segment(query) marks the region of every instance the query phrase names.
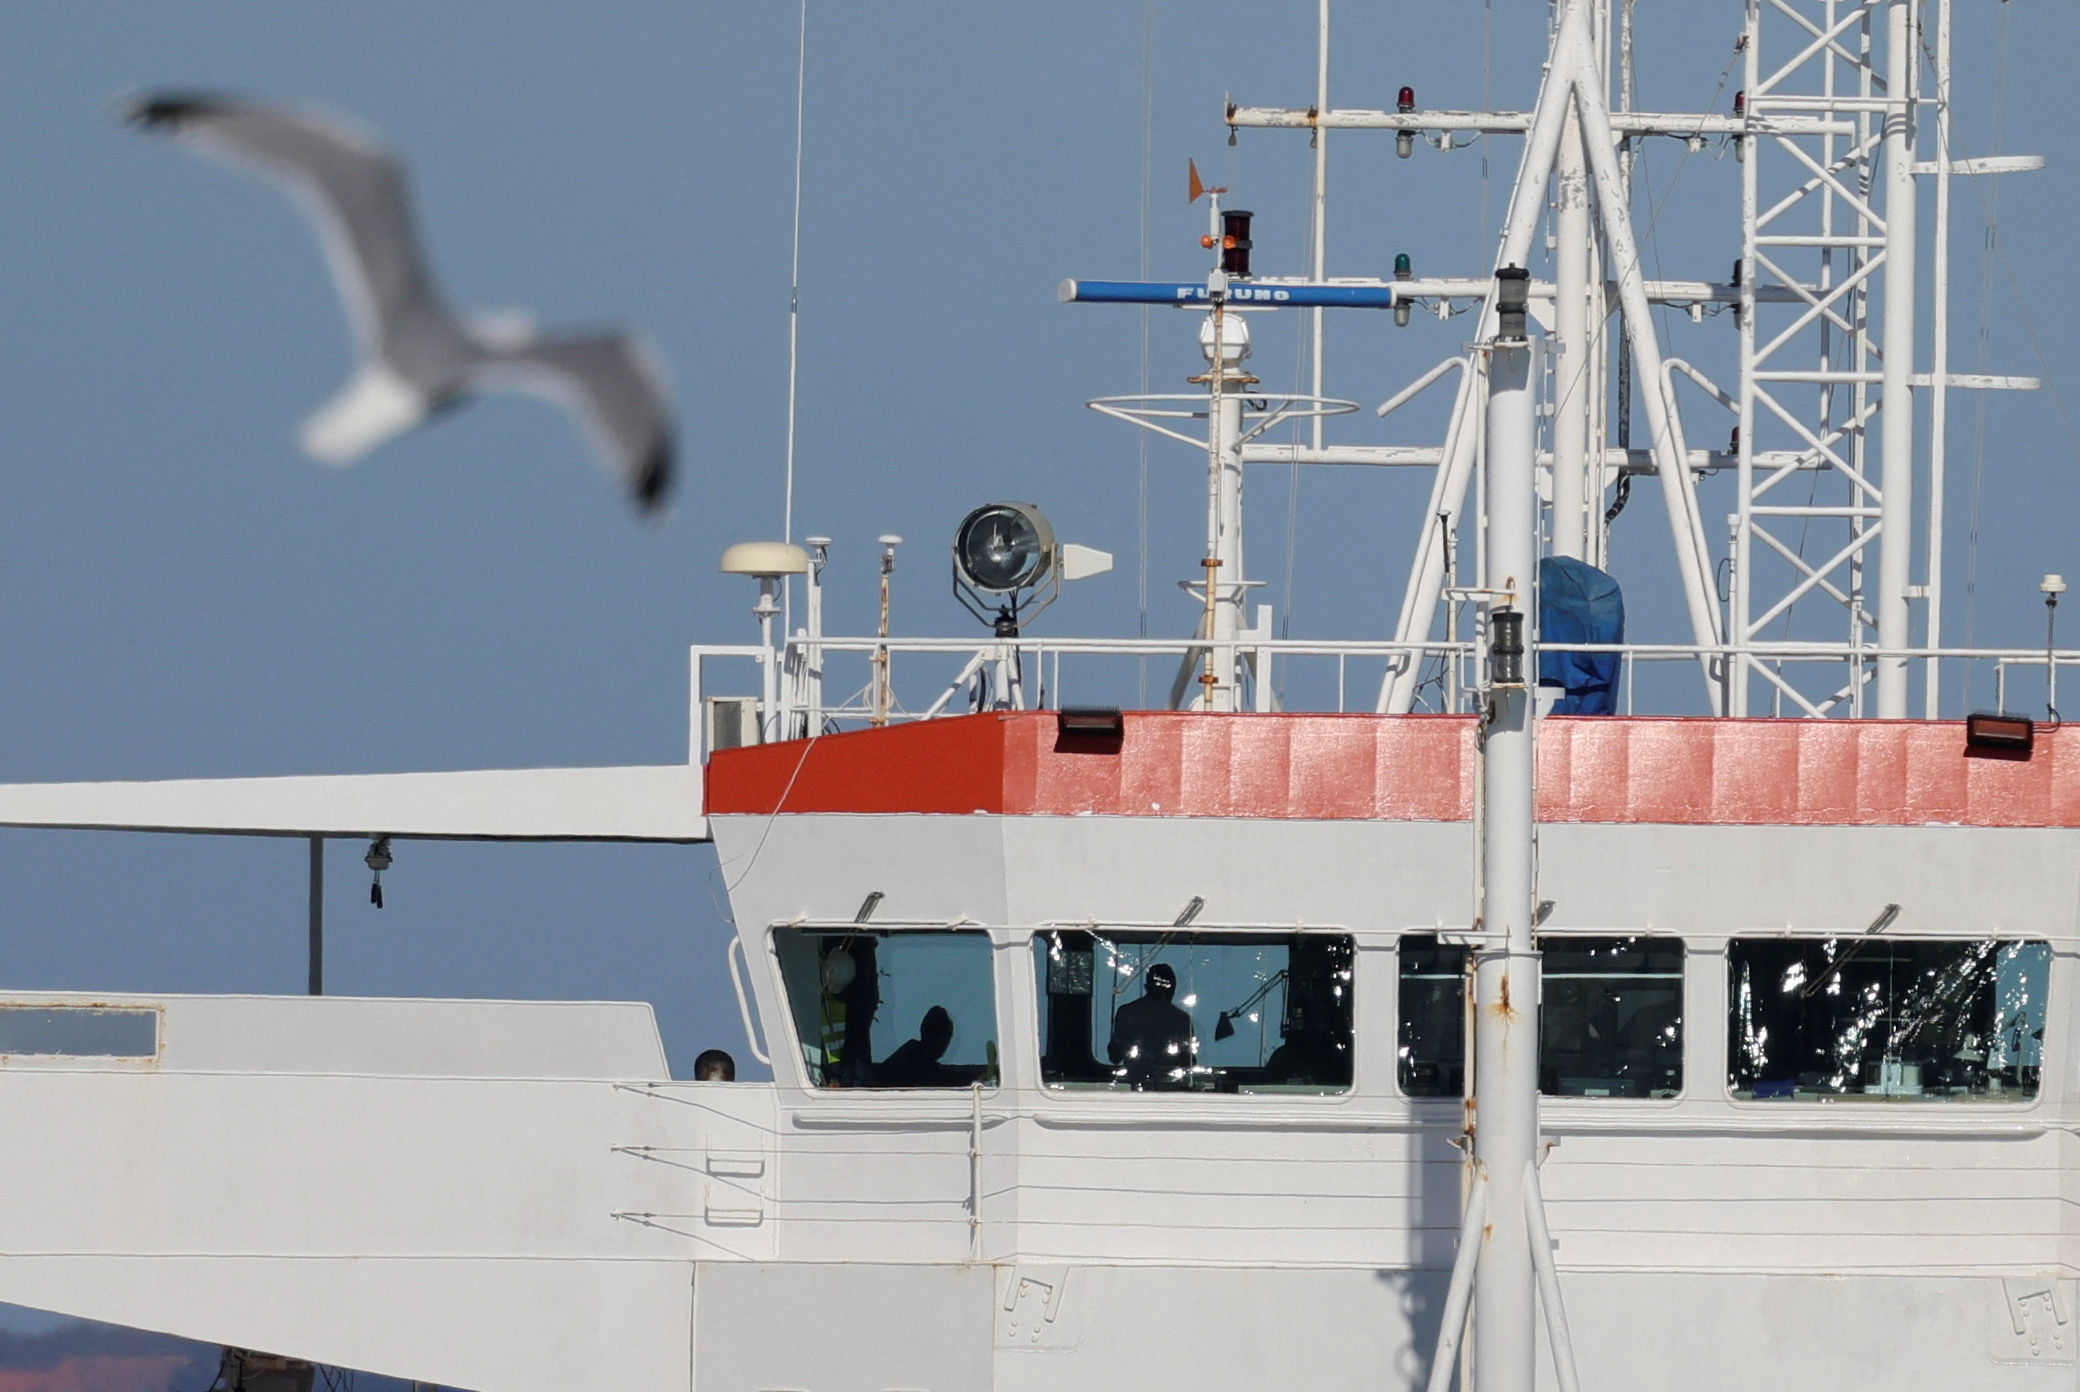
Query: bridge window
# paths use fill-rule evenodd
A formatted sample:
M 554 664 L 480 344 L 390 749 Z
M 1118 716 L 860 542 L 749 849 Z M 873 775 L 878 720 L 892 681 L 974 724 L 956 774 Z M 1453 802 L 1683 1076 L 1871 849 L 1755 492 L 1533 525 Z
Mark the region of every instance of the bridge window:
M 1470 1022 L 1466 1007 L 1469 983 L 1465 970 L 1467 951 L 1464 947 L 1443 945 L 1432 935 L 1405 935 L 1399 943 L 1400 988 L 1399 999 L 1398 1080 L 1403 1093 L 1417 1097 L 1460 1097 L 1464 1095 L 1466 1035 Z
M 151 1057 L 157 1054 L 159 1013 L 157 1009 L 9 1004 L 0 1006 L 0 1055 L 55 1057 Z
M 1645 936 L 1557 937 L 1543 939 L 1543 995 L 1541 1010 L 1541 1090 L 1550 1095 L 1597 1097 L 1674 1097 L 1682 1088 L 1682 997 L 1684 953 L 1680 940 Z
M 785 927 L 775 929 L 775 944 L 803 1056 L 812 1085 L 833 1088 L 953 1088 L 997 1081 L 997 1037 L 991 945 L 988 934 L 977 931 L 882 931 Z
M 1589 1097 L 1672 1097 L 1681 1091 L 1683 950 L 1679 940 L 1643 936 L 1551 937 L 1542 940 L 1543 998 L 1540 1013 L 1540 1086 L 1544 1094 Z M 1403 1093 L 1417 1097 L 1458 1097 L 1464 1094 L 1467 1015 L 1467 948 L 1442 944 L 1432 935 L 1405 935 L 1400 941 L 1400 1021 L 1397 1076 Z
M 2042 1059 L 2051 949 L 2043 942 L 1983 940 L 1940 941 L 1860 936 L 1836 939 L 1737 939 L 1728 945 L 1730 999 L 1729 1084 L 1735 1097 L 1762 1100 L 1849 1097 L 1930 1100 L 2021 1100 L 2036 1096 Z
M 1243 1093 L 1328 1093 L 1348 1091 L 1352 1080 L 1352 939 L 1343 935 L 1050 930 L 1035 934 L 1036 970 L 1041 987 L 1042 1078 L 1049 1087 L 1125 1091 L 1197 1091 Z

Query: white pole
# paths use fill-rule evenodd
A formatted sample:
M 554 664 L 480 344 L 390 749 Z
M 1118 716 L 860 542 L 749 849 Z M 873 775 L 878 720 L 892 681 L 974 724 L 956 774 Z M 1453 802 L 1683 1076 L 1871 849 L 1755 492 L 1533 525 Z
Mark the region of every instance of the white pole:
M 1200 699 L 1193 703 L 1199 709 L 1230 711 L 1239 709 L 1237 642 L 1241 636 L 1246 598 L 1242 525 L 1244 388 L 1252 381 L 1240 366 L 1250 352 L 1248 328 L 1242 319 L 1216 303 L 1202 331 L 1202 345 L 1209 361 L 1207 544 L 1203 565 L 1206 606 L 1205 636 L 1210 642 Z
M 1320 284 L 1326 277 L 1326 156 L 1327 129 L 1318 125 L 1314 132 L 1314 149 L 1311 229 L 1312 233 L 1311 262 L 1313 280 Z M 1319 0 L 1316 111 L 1328 111 L 1330 0 Z M 1311 393 L 1318 398 L 1324 393 L 1324 308 L 1313 309 L 1311 329 Z M 1312 444 L 1317 449 L 1322 447 L 1324 418 L 1318 414 L 1312 420 Z
M 788 326 L 788 363 L 787 412 L 784 459 L 783 541 L 791 543 L 794 502 L 798 390 L 798 346 L 804 115 L 805 100 L 807 0 L 800 0 L 798 27 L 798 58 L 789 315 Z M 792 579 L 784 587 L 783 612 L 783 633 L 791 623 Z
M 1488 945 L 1476 954 L 1476 1158 L 1488 1180 L 1508 1196 L 1519 1192 L 1535 1151 L 1538 1122 L 1538 957 L 1533 936 L 1534 852 L 1532 689 L 1536 654 L 1521 651 L 1513 675 L 1497 644 L 1501 600 L 1490 609 L 1490 696 L 1484 735 L 1482 928 Z M 1533 386 L 1533 351 L 1520 316 L 1503 315 L 1490 349 L 1486 466 L 1487 588 L 1507 591 L 1528 635 L 1536 613 L 1536 411 Z M 1533 1392 L 1535 1373 L 1535 1276 L 1522 1203 L 1492 1203 L 1475 1286 L 1474 1367 L 1478 1392 Z
M 1244 401 L 1237 390 L 1222 393 L 1215 412 L 1214 516 L 1211 555 L 1220 563 L 1206 578 L 1216 591 L 1211 639 L 1228 645 L 1213 650 L 1214 681 L 1206 708 L 1224 711 L 1239 710 L 1237 652 L 1233 644 L 1241 636 L 1247 591 L 1244 581 L 1242 518 L 1243 461 L 1240 442 Z
M 1913 170 L 1914 146 L 1913 80 L 1916 69 L 1911 0 L 1892 0 L 1886 12 L 1888 109 L 1884 136 L 1885 213 L 1883 366 L 1882 375 L 1878 638 L 1880 648 L 1898 651 L 1910 645 L 1911 633 L 1908 595 L 1913 545 L 1914 412 L 1911 383 L 1915 341 L 1916 201 Z M 1904 657 L 1883 656 L 1876 663 L 1877 718 L 1906 718 L 1910 664 Z
M 1949 365 L 1949 240 L 1951 187 L 1950 150 L 1952 81 L 1950 0 L 1937 0 L 1936 72 L 1937 88 L 1936 127 L 1935 225 L 1932 252 L 1932 359 L 1926 576 L 1925 644 L 1932 649 L 1941 647 L 1943 544 L 1947 441 L 1947 377 Z M 1932 657 L 1927 662 L 1924 718 L 1934 720 L 1940 716 L 1940 660 Z
M 778 595 L 781 583 L 779 576 L 758 576 L 759 598 L 753 612 L 759 620 L 761 647 L 761 741 L 772 742 L 783 738 L 782 716 L 779 707 L 780 679 L 779 656 L 774 643 L 774 621 L 780 614 Z
M 1590 214 L 1586 167 L 1578 114 L 1570 108 L 1559 152 L 1556 182 L 1557 200 L 1555 346 L 1555 413 L 1553 419 L 1552 554 L 1577 559 L 1589 559 L 1591 485 L 1588 456 L 1588 407 L 1591 365 L 1588 319 Z
M 806 592 L 807 642 L 803 656 L 802 700 L 807 717 L 805 735 L 813 737 L 821 733 L 824 697 L 823 604 L 823 574 L 827 561 L 830 538 L 812 536 L 808 539 L 810 555 Z

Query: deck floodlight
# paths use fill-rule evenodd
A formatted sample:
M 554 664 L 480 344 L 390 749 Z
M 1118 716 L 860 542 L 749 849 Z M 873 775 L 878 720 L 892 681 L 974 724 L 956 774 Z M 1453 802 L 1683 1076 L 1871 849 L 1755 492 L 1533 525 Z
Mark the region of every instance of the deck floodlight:
M 1508 341 L 1526 340 L 1530 273 L 1522 267 L 1510 266 L 1496 271 L 1497 289 L 1498 339 Z
M 1000 637 L 1018 637 L 1021 620 L 1046 607 L 1058 593 L 1065 571 L 1063 548 L 1058 545 L 1051 523 L 1035 505 L 1021 502 L 999 502 L 973 509 L 960 523 L 953 542 L 953 591 L 958 601 Z M 1104 554 L 1078 557 L 1079 574 L 1086 573 L 1092 557 Z
M 954 562 L 960 578 L 974 589 L 991 594 L 1009 594 L 1035 586 L 1046 578 L 1055 561 L 1055 537 L 1050 523 L 1037 507 L 1020 501 L 989 504 L 974 510 L 960 523 L 954 543 Z
M 1058 736 L 1067 737 L 1080 737 L 1096 739 L 1124 739 L 1124 719 L 1122 711 L 1116 707 L 1063 707 L 1057 711 Z
M 1966 743 L 1967 749 L 2026 755 L 2033 749 L 2034 721 L 2030 717 L 2003 713 L 1982 712 L 1970 714 L 1966 721 Z

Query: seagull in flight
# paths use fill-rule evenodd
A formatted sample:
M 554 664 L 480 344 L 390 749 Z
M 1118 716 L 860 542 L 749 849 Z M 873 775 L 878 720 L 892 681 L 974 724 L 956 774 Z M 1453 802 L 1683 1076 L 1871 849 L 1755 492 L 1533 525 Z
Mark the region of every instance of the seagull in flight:
M 473 323 L 454 314 L 439 293 L 420 253 L 404 167 L 394 155 L 358 132 L 305 112 L 212 94 L 155 93 L 130 102 L 125 112 L 132 124 L 261 172 L 286 188 L 316 225 L 354 329 L 362 360 L 344 389 L 305 423 L 299 440 L 309 454 L 328 463 L 346 465 L 440 410 L 480 391 L 519 390 L 547 397 L 579 414 L 596 438 L 605 463 L 644 513 L 660 510 L 672 482 L 672 422 L 661 375 L 642 342 L 624 331 L 542 332 L 510 316 Z

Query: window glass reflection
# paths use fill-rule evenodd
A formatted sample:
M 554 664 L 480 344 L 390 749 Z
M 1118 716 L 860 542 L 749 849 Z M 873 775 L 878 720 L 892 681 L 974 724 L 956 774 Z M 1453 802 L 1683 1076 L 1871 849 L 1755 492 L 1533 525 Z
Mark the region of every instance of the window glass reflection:
M 2042 1054 L 2050 953 L 2047 943 L 1991 940 L 1945 941 L 1859 937 L 1827 940 L 1779 938 L 1735 940 L 1728 945 L 1730 999 L 1729 1084 L 1737 1097 L 1765 1100 L 1841 1096 L 1954 1100 L 2022 1100 L 2037 1094 Z
M 1352 1076 L 1352 939 L 1324 934 L 1260 934 L 1047 930 L 1034 935 L 1041 1010 L 1042 1076 L 1048 1087 L 1132 1091 L 1338 1092 L 1348 1090 Z
M 830 929 L 778 928 L 773 935 L 799 1042 L 812 1084 L 823 1087 L 963 1087 L 997 1080 L 997 1041 L 990 939 L 986 933 L 971 931 L 868 931 L 857 928 Z
M 1683 948 L 1679 940 L 1642 936 L 1548 938 L 1541 941 L 1544 997 L 1540 1009 L 1540 1087 L 1546 1095 L 1643 1098 L 1676 1096 L 1682 1088 L 1682 1020 Z M 1399 1087 L 1413 1097 L 1461 1097 L 1466 1083 L 1468 948 L 1442 944 L 1432 935 L 1405 935 L 1400 941 Z
M 1466 1005 L 1470 984 L 1465 971 L 1467 948 L 1442 944 L 1432 935 L 1405 935 L 1399 942 L 1399 1028 L 1397 1074 L 1402 1093 L 1417 1097 L 1460 1097 L 1464 1095 L 1466 1038 L 1469 1023 Z
M 1647 936 L 1546 938 L 1542 940 L 1541 1090 L 1550 1095 L 1597 1097 L 1674 1097 L 1682 1088 L 1682 997 L 1684 948 L 1679 940 Z

